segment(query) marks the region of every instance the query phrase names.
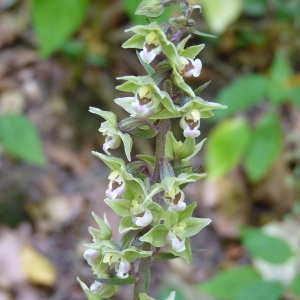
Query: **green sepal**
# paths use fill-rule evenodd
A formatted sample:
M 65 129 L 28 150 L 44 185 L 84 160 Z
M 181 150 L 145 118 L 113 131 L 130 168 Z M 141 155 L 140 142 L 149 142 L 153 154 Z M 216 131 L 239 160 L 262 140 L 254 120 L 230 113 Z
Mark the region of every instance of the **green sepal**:
M 141 237 L 139 239 L 143 242 L 147 242 L 154 246 L 155 247 L 164 247 L 162 246 L 166 245 L 166 236 L 168 232 L 168 229 L 163 225 L 158 225 L 154 227 L 151 230 Z
M 106 120 L 111 122 L 112 124 L 116 125 L 117 123 L 117 116 L 112 112 L 108 111 L 104 111 L 100 109 L 93 107 L 89 107 L 89 112 L 96 114 L 100 116 Z
M 194 152 L 195 146 L 195 139 L 193 138 L 187 137 L 181 146 L 180 145 L 176 152 L 176 154 L 175 152 L 177 158 L 182 159 L 183 159 L 190 156 Z
M 84 293 L 88 300 L 101 300 L 104 298 L 99 295 L 92 293 L 84 282 L 81 281 L 79 277 L 77 277 L 77 281 L 78 281 L 81 287 L 84 292 Z M 113 295 L 112 293 L 111 297 Z
M 183 50 L 180 54 L 180 55 L 185 57 L 188 58 L 194 59 L 200 52 L 204 47 L 206 45 L 202 44 L 200 45 L 195 45 L 187 48 Z
M 95 280 L 107 285 L 125 285 L 134 284 L 135 282 L 135 277 L 134 277 L 131 275 L 130 274 L 127 278 L 121 279 L 117 277 L 107 278 L 94 278 Z
M 186 237 L 190 237 L 195 235 L 199 232 L 205 227 L 209 224 L 210 224 L 211 220 L 207 218 L 199 218 L 192 217 L 184 219 L 183 219 L 180 221 L 186 223 L 186 227 L 184 230 L 184 236 Z
M 126 156 L 129 162 L 130 160 L 131 162 L 131 158 L 130 154 L 132 149 L 132 145 L 133 143 L 131 138 L 129 134 L 126 133 L 124 134 L 120 132 L 120 134 L 119 134 L 121 138 L 124 145 L 124 148 Z
M 112 232 L 108 222 L 105 215 L 104 216 L 104 221 L 100 218 L 93 212 L 92 211 L 92 215 L 99 226 L 100 230 L 100 234 L 101 234 L 100 240 L 110 240 L 112 236 Z
M 127 248 L 134 243 L 135 240 L 137 236 L 138 232 L 136 231 L 130 231 L 126 233 L 122 236 L 122 237 L 120 241 L 120 247 L 119 247 L 121 251 Z
M 125 199 L 116 199 L 112 200 L 107 198 L 103 201 L 118 215 L 124 217 L 124 216 L 128 216 L 130 213 L 130 209 L 132 202 L 131 200 Z
M 143 258 L 147 257 L 152 256 L 153 252 L 151 251 L 145 251 L 133 246 L 131 246 L 128 248 L 123 250 L 124 256 L 127 260 L 130 263 L 134 261 L 139 258 Z
M 125 163 L 124 162 L 121 158 L 119 158 L 108 156 L 98 152 L 92 151 L 92 154 L 96 156 L 102 160 L 111 170 L 118 170 L 122 167 L 121 166 L 125 167 Z
M 175 259 L 179 257 L 179 256 L 172 254 L 174 253 L 166 252 L 160 252 L 159 254 L 155 255 L 153 259 L 156 261 L 161 261 Z
M 123 233 L 130 230 L 139 230 L 142 228 L 137 226 L 132 222 L 132 216 L 128 215 L 129 216 L 125 216 L 121 219 L 119 227 L 119 232 L 122 233 Z
M 193 202 L 193 203 L 187 206 L 186 207 L 183 211 L 179 211 L 178 214 L 178 219 L 180 220 L 191 217 L 196 206 L 197 206 L 196 202 Z
M 175 177 L 175 174 L 172 167 L 168 161 L 167 159 L 163 158 L 160 163 L 160 179 L 162 180 L 166 177 Z

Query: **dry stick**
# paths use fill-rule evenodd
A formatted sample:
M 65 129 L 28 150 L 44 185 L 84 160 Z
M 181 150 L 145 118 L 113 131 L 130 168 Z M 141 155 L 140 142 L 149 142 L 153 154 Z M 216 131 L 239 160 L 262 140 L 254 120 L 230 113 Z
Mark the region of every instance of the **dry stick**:
M 150 181 L 151 185 L 155 183 L 159 183 L 161 179 L 160 176 L 160 162 L 165 156 L 166 136 L 171 127 L 170 120 L 169 119 L 165 120 L 161 120 L 159 123 L 159 131 L 156 140 L 155 153 L 156 161 L 154 170 L 153 175 Z M 135 284 L 134 289 L 134 295 L 133 300 L 139 300 L 139 294 L 145 292 L 145 288 L 148 274 L 150 266 L 152 259 L 151 257 L 141 258 L 138 273 L 138 278 Z M 151 251 L 151 244 L 145 242 L 142 249 L 146 251 Z M 159 194 L 154 196 L 154 202 L 159 202 Z

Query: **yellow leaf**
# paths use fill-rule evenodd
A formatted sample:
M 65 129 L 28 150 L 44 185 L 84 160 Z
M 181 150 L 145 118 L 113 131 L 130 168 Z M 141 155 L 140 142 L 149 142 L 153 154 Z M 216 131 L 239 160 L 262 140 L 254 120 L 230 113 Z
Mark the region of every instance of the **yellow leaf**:
M 24 246 L 21 250 L 21 266 L 25 275 L 29 281 L 33 282 L 33 283 L 50 287 L 54 285 L 56 280 L 56 271 L 55 267 L 51 264 L 49 260 L 42 255 L 33 248 L 29 246 Z

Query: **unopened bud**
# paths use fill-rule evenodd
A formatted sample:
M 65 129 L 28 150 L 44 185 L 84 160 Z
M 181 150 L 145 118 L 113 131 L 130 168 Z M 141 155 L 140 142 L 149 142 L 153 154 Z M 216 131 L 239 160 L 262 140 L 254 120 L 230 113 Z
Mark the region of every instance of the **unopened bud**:
M 181 30 L 187 27 L 190 27 L 194 26 L 195 22 L 193 19 L 189 19 L 184 16 L 179 16 L 181 17 L 174 18 L 170 18 L 169 21 L 170 24 L 180 30 Z
M 147 17 L 151 17 L 155 18 L 161 16 L 164 11 L 164 5 L 162 5 L 160 0 L 143 0 L 139 5 L 136 11 L 136 14 L 139 15 L 143 15 Z

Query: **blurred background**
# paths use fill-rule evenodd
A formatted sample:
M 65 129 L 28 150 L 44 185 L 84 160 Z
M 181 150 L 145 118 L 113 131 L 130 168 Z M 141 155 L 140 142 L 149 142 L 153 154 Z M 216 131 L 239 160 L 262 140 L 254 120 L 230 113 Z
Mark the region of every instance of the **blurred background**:
M 99 160 L 91 155 L 91 150 L 102 152 L 103 137 L 98 131 L 102 119 L 87 112 L 89 106 L 114 111 L 121 119 L 127 114 L 112 101 L 122 94 L 114 90 L 119 76 L 145 74 L 134 51 L 121 49 L 121 45 L 130 35 L 123 31 L 135 24 L 146 24 L 145 18 L 133 15 L 140 0 L 0 0 L 0 300 L 39 300 L 44 299 L 67 300 L 81 300 L 85 298 L 76 280 L 77 275 L 89 285 L 93 282 L 92 273 L 82 258 L 85 243 L 91 241 L 87 227 L 95 225 L 90 212 L 95 211 L 101 218 L 105 211 L 117 237 L 118 220 L 103 203 L 109 171 Z M 207 178 L 185 188 L 187 202 L 198 201 L 197 217 L 211 217 L 212 224 L 191 240 L 193 248 L 204 250 L 196 252 L 191 266 L 180 260 L 153 264 L 151 295 L 163 300 L 170 290 L 178 290 L 177 300 L 212 299 L 254 300 L 300 299 L 300 72 L 300 4 L 298 0 L 194 0 L 189 3 L 202 5 L 203 14 L 195 11 L 196 29 L 216 37 L 195 36 L 191 41 L 194 45 L 205 42 L 206 46 L 199 56 L 203 64 L 201 76 L 188 81 L 194 88 L 211 81 L 201 95 L 202 99 L 229 105 L 227 110 L 216 112 L 215 117 L 202 121 L 201 138 L 208 138 L 201 152 L 193 161 L 193 165 L 208 173 Z M 137 141 L 133 153 L 153 154 L 153 140 Z M 130 287 L 123 288 L 113 299 L 130 300 Z M 163 21 L 177 14 L 176 7 L 167 8 Z M 124 157 L 121 147 L 114 155 Z

